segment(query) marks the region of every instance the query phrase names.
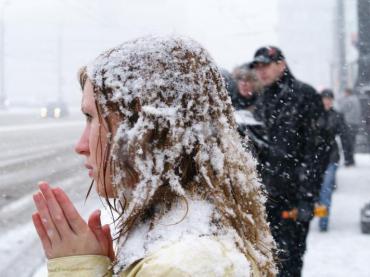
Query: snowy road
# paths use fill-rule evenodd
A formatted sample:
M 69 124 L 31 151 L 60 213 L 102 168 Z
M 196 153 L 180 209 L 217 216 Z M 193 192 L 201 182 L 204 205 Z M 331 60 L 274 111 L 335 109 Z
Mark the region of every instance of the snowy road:
M 73 147 L 77 139 L 83 123 L 79 121 L 71 120 L 52 121 L 20 121 L 16 127 L 0 124 L 0 262 L 0 275 L 5 277 L 12 276 L 22 277 L 37 276 L 46 276 L 42 251 L 31 222 L 30 218 L 33 211 L 32 194 L 36 189 L 37 181 L 46 180 L 67 190 L 79 209 L 85 216 L 96 207 L 96 197 L 88 200 L 84 205 L 84 198 L 89 182 L 82 165 L 83 161 L 74 154 Z M 360 209 L 366 202 L 370 202 L 370 155 L 356 155 L 358 166 L 351 168 L 340 168 L 338 172 L 338 188 L 334 195 L 330 229 L 328 233 L 318 233 L 317 221 L 312 222 L 308 242 L 308 248 L 305 258 L 304 273 L 303 277 L 345 277 L 349 276 L 362 277 L 370 277 L 370 235 L 360 234 Z
M 0 276 L 31 276 L 44 263 L 42 251 L 31 221 L 31 215 L 34 210 L 32 195 L 37 188 L 37 183 L 41 180 L 45 180 L 54 185 L 64 188 L 78 204 L 84 214 L 91 211 L 91 200 L 84 206 L 83 199 L 90 183 L 86 173 L 83 169 L 83 161 L 72 151 L 83 126 L 83 122 L 74 120 L 21 120 L 17 117 L 14 125 L 0 124 L 0 131 L 0 246 Z M 4 115 L 1 115 L 0 122 L 4 122 Z

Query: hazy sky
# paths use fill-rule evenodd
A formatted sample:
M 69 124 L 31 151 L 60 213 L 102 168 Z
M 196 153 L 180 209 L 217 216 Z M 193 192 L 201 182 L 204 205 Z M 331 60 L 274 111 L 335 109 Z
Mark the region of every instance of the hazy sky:
M 147 34 L 182 34 L 192 37 L 202 43 L 210 52 L 219 65 L 229 70 L 237 65 L 251 60 L 255 49 L 262 45 L 271 44 L 281 46 L 287 57 L 291 67 L 296 70 L 296 75 L 317 87 L 330 85 L 330 66 L 333 62 L 334 0 L 315 0 L 309 1 L 295 0 L 136 0 L 31 0 L 8 0 L 4 10 L 5 34 L 5 61 L 6 91 L 12 102 L 23 100 L 39 102 L 56 99 L 59 71 L 63 81 L 62 92 L 67 101 L 78 103 L 80 95 L 76 80 L 77 69 L 96 56 L 102 50 L 115 45 L 128 39 Z

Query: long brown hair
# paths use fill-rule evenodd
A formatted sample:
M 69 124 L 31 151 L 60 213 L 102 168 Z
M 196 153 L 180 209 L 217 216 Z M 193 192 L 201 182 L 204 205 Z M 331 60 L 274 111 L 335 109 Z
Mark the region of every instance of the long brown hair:
M 112 135 L 102 165 L 104 176 L 109 173 L 118 195 L 118 236 L 119 240 L 125 240 L 134 227 L 147 216 L 151 206 L 159 201 L 171 206 L 179 197 L 200 196 L 213 204 L 221 215 L 222 224 L 235 230 L 237 235 L 236 244 L 245 255 L 253 259 L 264 276 L 272 276 L 276 273 L 273 255 L 274 243 L 267 224 L 264 206 L 264 195 L 256 173 L 254 159 L 243 149 L 241 140 L 237 132 L 231 103 L 218 68 L 203 47 L 190 39 L 167 37 L 146 37 L 125 43 L 102 54 L 92 63 L 80 72 L 80 81 L 82 88 L 87 78 L 94 84 L 96 104 L 103 120 L 109 123 L 112 115 L 119 118 L 117 126 L 107 125 Z M 126 201 L 125 186 L 129 177 L 137 184 L 133 189 L 134 201 Z M 109 164 L 112 172 L 106 172 Z M 140 192 L 141 197 L 134 198 Z

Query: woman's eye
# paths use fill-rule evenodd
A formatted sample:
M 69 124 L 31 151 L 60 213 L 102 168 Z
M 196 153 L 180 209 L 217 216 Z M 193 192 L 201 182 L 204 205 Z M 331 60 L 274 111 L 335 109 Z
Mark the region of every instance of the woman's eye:
M 92 116 L 89 114 L 85 113 L 84 116 L 85 114 L 85 118 L 87 122 L 91 122 L 92 120 Z

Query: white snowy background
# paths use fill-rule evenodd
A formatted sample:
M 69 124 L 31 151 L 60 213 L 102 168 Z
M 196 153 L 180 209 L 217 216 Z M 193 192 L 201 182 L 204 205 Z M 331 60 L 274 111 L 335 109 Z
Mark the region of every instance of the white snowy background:
M 197 40 L 207 48 L 221 67 L 231 70 L 237 65 L 250 61 L 255 50 L 260 46 L 273 44 L 282 48 L 293 71 L 296 76 L 318 88 L 333 86 L 337 84 L 334 74 L 338 61 L 336 33 L 336 0 L 200 0 L 135 0 L 77 0 L 0 0 L 0 9 L 3 13 L 5 54 L 4 61 L 5 89 L 11 103 L 23 102 L 36 104 L 56 99 L 59 88 L 67 102 L 74 103 L 79 99 L 78 87 L 75 81 L 77 69 L 105 49 L 128 39 L 147 34 L 169 34 L 173 33 L 187 35 Z M 350 43 L 350 35 L 356 32 L 356 0 L 345 0 L 346 24 L 346 48 L 348 64 L 357 58 L 356 50 Z M 57 80 L 61 80 L 60 88 Z

